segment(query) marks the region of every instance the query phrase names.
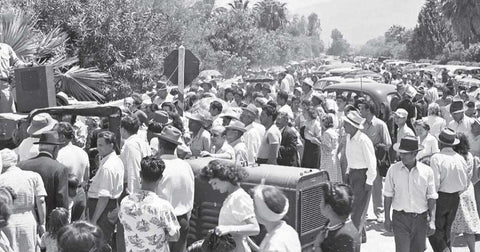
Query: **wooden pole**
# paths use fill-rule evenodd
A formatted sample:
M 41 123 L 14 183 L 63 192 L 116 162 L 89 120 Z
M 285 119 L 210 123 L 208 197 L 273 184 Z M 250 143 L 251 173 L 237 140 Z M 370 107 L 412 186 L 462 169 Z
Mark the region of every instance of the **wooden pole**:
M 185 66 L 185 48 L 182 44 L 178 49 L 178 85 L 179 93 L 178 98 L 179 106 L 180 110 L 179 113 L 182 117 L 184 110 L 184 86 Z

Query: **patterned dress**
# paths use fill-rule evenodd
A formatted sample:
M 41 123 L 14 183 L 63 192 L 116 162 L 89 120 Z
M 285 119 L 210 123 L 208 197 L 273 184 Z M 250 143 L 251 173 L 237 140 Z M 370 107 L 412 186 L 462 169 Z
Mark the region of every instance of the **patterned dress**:
M 119 213 L 119 221 L 123 224 L 125 231 L 125 243 L 127 251 L 143 251 L 170 252 L 168 243 L 175 234 L 179 232 L 180 226 L 173 212 L 173 208 L 169 202 L 160 198 L 153 192 L 148 191 L 141 190 L 130 195 L 122 200 Z
M 461 233 L 474 234 L 480 234 L 480 219 L 477 211 L 477 207 L 475 198 L 475 194 L 473 184 L 471 183 L 471 179 L 473 174 L 474 164 L 474 157 L 470 152 L 467 158 L 467 164 L 468 168 L 467 170 L 469 178 L 469 184 L 467 190 L 460 194 L 460 199 L 458 208 L 455 219 L 452 225 L 452 233 L 461 234 Z
M 339 143 L 339 137 L 337 132 L 332 127 L 323 132 L 320 138 L 321 142 L 320 148 L 321 152 L 320 169 L 328 171 L 330 181 L 335 182 L 342 182 L 342 174 L 340 169 L 337 155 L 337 151 Z

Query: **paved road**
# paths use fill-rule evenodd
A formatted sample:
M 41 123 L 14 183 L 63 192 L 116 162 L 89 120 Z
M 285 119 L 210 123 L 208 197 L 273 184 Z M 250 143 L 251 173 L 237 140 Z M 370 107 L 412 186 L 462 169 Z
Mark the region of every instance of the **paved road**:
M 383 223 L 379 223 L 370 220 L 367 224 L 367 243 L 362 244 L 361 251 L 363 252 L 378 251 L 387 252 L 391 252 L 395 251 L 395 245 L 393 235 L 393 233 L 389 233 L 385 231 L 383 227 Z M 458 237 L 455 241 L 453 252 L 469 252 L 467 246 L 462 237 Z M 374 215 L 372 210 L 373 208 L 371 203 L 369 209 L 369 217 Z M 433 252 L 427 239 L 427 248 L 426 252 Z M 476 251 L 480 251 L 480 241 L 476 241 Z

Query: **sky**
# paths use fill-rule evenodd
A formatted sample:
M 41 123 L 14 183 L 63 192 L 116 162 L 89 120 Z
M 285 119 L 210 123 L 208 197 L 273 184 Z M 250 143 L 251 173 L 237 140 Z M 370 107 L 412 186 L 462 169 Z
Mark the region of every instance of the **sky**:
M 412 28 L 416 25 L 418 14 L 425 0 L 280 0 L 278 1 L 287 3 L 287 8 L 290 16 L 296 14 L 308 16 L 312 12 L 318 13 L 321 23 L 322 32 L 321 36 L 327 46 L 329 44 L 331 31 L 335 28 L 339 29 L 350 44 L 358 46 L 373 38 L 380 36 L 386 32 L 389 27 L 395 24 L 407 27 Z M 234 0 L 216 0 L 216 6 L 225 6 Z M 250 0 L 252 4 L 259 0 Z

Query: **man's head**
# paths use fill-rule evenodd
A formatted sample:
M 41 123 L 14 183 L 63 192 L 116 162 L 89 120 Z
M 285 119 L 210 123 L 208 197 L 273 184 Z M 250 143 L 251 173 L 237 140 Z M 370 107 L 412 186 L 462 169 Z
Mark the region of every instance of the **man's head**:
M 61 140 L 59 135 L 57 131 L 52 130 L 50 131 L 46 131 L 41 134 L 38 142 L 34 142 L 34 144 L 38 144 L 40 146 L 38 147 L 40 152 L 46 152 L 51 154 L 54 160 L 55 159 L 56 159 L 59 149 L 65 144 Z
M 404 126 L 406 122 L 408 116 L 408 112 L 404 109 L 400 108 L 401 109 L 397 109 L 394 113 L 394 120 L 396 125 L 400 127 Z
M 369 101 L 364 101 L 358 105 L 360 113 L 362 117 L 368 119 L 375 115 L 375 106 L 373 102 Z
M 157 97 L 158 95 L 161 99 L 165 99 L 167 97 L 168 93 L 167 84 L 164 82 L 158 82 L 157 85 L 156 90 L 157 88 Z
M 175 151 L 178 145 L 182 145 L 180 141 L 182 136 L 182 132 L 178 129 L 170 125 L 168 125 L 163 128 L 161 133 L 159 134 L 154 134 L 158 139 L 158 152 L 160 155 L 163 154 L 174 154 Z
M 394 145 L 393 148 L 399 155 L 401 160 L 404 165 L 410 168 L 414 166 L 416 163 L 416 157 L 418 152 L 423 149 L 423 146 L 418 144 L 418 140 L 417 137 L 413 136 L 406 136 L 400 140 L 400 142 Z
M 162 179 L 164 170 L 165 170 L 165 164 L 163 160 L 159 157 L 154 155 L 150 156 L 148 156 L 144 157 L 141 161 L 141 165 L 140 176 L 142 180 L 142 184 L 156 184 Z
M 227 140 L 230 144 L 236 141 L 241 138 L 246 130 L 245 128 L 245 124 L 238 120 L 232 120 L 230 124 L 231 125 L 226 126 L 226 138 Z
M 313 82 L 310 78 L 307 78 L 303 80 L 302 85 L 302 92 L 305 94 L 311 91 L 313 87 L 314 83 Z
M 189 120 L 189 122 L 188 127 L 190 131 L 196 133 L 202 129 L 203 125 L 203 118 L 201 114 L 195 113 L 190 116 L 186 116 Z
M 100 156 L 105 156 L 111 153 L 115 150 L 116 138 L 115 134 L 112 132 L 108 131 L 104 131 L 100 133 L 99 133 L 97 137 L 97 149 L 99 153 Z
M 272 125 L 275 121 L 277 117 L 278 113 L 276 108 L 272 106 L 268 105 L 267 105 L 262 108 L 262 112 L 260 116 L 260 120 L 261 124 L 267 127 L 268 126 Z
M 471 101 L 470 101 L 468 102 L 467 102 L 466 106 L 467 108 L 465 112 L 465 115 L 469 117 L 474 118 L 476 117 L 477 113 L 475 105 L 475 102 Z
M 278 128 L 281 129 L 287 126 L 288 126 L 289 121 L 289 117 L 287 113 L 285 112 L 279 112 L 277 116 L 277 117 L 276 121 L 275 121 Z
M 258 115 L 258 109 L 253 104 L 249 104 L 246 108 L 244 108 L 241 115 L 240 116 L 240 121 L 246 125 L 247 126 L 249 125 L 257 119 Z
M 355 110 L 351 110 L 353 111 L 350 111 L 343 117 L 344 125 L 345 132 L 351 136 L 349 137 L 352 137 L 356 134 L 358 130 L 363 129 L 363 125 L 362 125 L 364 120 L 361 116 L 359 112 Z
M 452 116 L 453 119 L 458 123 L 463 119 L 465 115 L 464 102 L 461 100 L 456 100 L 452 102 L 450 106 L 450 112 Z
M 216 126 L 211 129 L 211 137 L 212 143 L 214 146 L 221 147 L 224 143 L 226 139 L 226 131 L 225 127 L 221 126 Z
M 243 91 L 240 89 L 236 89 L 234 93 L 234 99 L 237 103 L 238 104 L 242 102 L 243 98 Z
M 277 101 L 278 105 L 283 106 L 286 104 L 287 104 L 289 96 L 287 92 L 283 91 L 279 91 L 281 92 L 278 92 L 277 97 Z
M 60 140 L 66 144 L 71 142 L 73 140 L 75 133 L 73 128 L 71 124 L 67 122 L 60 122 L 56 124 L 53 130 L 57 131 L 59 135 Z
M 336 103 L 338 108 L 342 110 L 344 109 L 347 103 L 347 97 L 343 95 L 337 95 L 336 98 Z
M 479 136 L 480 134 L 480 118 L 475 118 L 474 121 L 473 125 L 472 123 L 471 133 L 475 136 Z
M 123 116 L 121 120 L 121 125 L 120 129 L 121 137 L 124 139 L 126 139 L 132 135 L 137 134 L 140 124 L 139 120 L 135 117 L 129 116 Z
M 212 117 L 214 117 L 222 113 L 223 107 L 223 105 L 218 101 L 212 101 L 210 104 L 209 112 Z

